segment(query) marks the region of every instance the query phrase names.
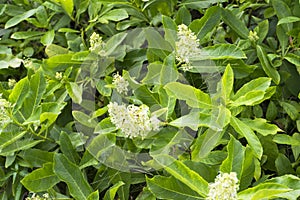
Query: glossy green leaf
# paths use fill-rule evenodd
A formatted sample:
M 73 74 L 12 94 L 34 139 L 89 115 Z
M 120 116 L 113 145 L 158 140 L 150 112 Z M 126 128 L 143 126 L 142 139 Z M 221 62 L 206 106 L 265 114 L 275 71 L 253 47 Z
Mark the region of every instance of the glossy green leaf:
M 73 146 L 71 142 L 71 140 L 68 134 L 64 132 L 61 132 L 59 140 L 61 152 L 72 162 L 78 165 L 80 158 Z
M 199 194 L 200 196 L 205 197 L 208 192 L 208 184 L 206 180 L 205 180 L 198 174 L 194 171 L 189 168 L 184 164 L 182 162 L 175 159 L 174 158 L 167 155 L 158 155 L 153 158 L 167 171 L 167 172 L 177 179 Z
M 215 60 L 224 59 L 241 59 L 246 58 L 246 56 L 243 51 L 236 46 L 237 45 L 227 44 L 216 44 L 216 45 L 203 48 L 202 48 L 200 52 L 201 56 L 199 56 L 191 58 L 192 61 L 202 60 L 209 59 Z
M 204 199 L 201 197 L 195 192 L 185 185 L 183 184 L 178 180 L 173 177 L 154 176 L 153 178 L 147 178 L 147 185 L 149 189 L 157 198 L 164 199 L 172 199 L 185 200 L 189 200 Z
M 16 25 L 30 17 L 36 13 L 37 9 L 34 9 L 27 11 L 19 15 L 15 16 L 10 19 L 5 23 L 5 27 L 3 28 L 7 29 L 12 27 Z
M 284 154 L 280 153 L 279 154 L 276 160 L 275 159 L 275 164 L 277 171 L 278 175 L 291 174 L 295 174 L 295 171 L 294 171 L 290 161 Z
M 233 87 L 234 81 L 234 76 L 233 71 L 230 65 L 227 65 L 227 66 L 222 77 L 221 84 L 221 92 L 222 96 L 227 104 L 232 94 Z
M 53 40 L 54 40 L 55 34 L 54 30 L 51 30 L 47 32 L 44 34 L 45 35 L 41 37 L 41 42 L 44 46 L 48 46 L 48 45 L 52 44 Z
M 289 53 L 288 53 L 284 58 L 291 63 L 295 65 L 298 72 L 300 75 L 300 56 L 295 54 Z
M 75 103 L 80 104 L 82 101 L 82 97 L 83 89 L 81 83 L 79 86 L 77 83 L 73 82 L 70 82 L 66 84 L 66 88 L 68 92 L 68 93 L 74 102 Z
M 220 167 L 220 171 L 224 173 L 236 172 L 238 177 L 242 177 L 241 176 L 243 168 L 243 161 L 244 159 L 245 149 L 239 141 L 237 140 L 232 136 L 227 146 L 227 150 L 228 154 L 227 158 L 223 161 Z
M 300 18 L 298 17 L 293 16 L 289 16 L 287 17 L 281 18 L 278 22 L 277 24 L 279 25 L 282 24 L 291 23 L 300 21 Z
M 27 162 L 33 167 L 42 167 L 45 163 L 52 162 L 53 160 L 54 153 L 53 152 L 49 152 L 42 150 L 33 148 L 22 151 L 17 155 L 19 156 L 25 160 Z
M 14 39 L 26 39 L 42 35 L 44 34 L 43 32 L 35 31 L 22 31 L 20 32 L 16 32 L 11 35 L 11 38 Z
M 205 93 L 200 90 L 188 85 L 177 82 L 172 82 L 170 83 L 169 83 L 165 86 L 164 87 L 169 95 L 173 96 L 180 100 L 185 100 L 188 105 L 195 108 L 210 108 L 212 107 L 211 102 L 211 100 L 208 94 Z
M 160 76 L 160 83 L 161 85 L 165 85 L 170 82 L 174 82 L 176 81 L 178 77 L 178 73 L 175 62 L 175 55 L 173 54 L 169 54 L 165 59 L 161 69 Z
M 105 194 L 105 195 L 103 199 L 104 200 L 114 200 L 117 192 L 120 187 L 125 184 L 124 182 L 120 181 L 119 181 L 110 188 L 109 189 Z
M 249 31 L 244 23 L 231 12 L 230 10 L 226 9 L 222 9 L 222 14 L 221 12 L 222 19 L 228 26 L 242 38 L 247 39 L 249 34 Z
M 218 25 L 221 17 L 221 10 L 219 6 L 213 6 L 209 8 L 208 8 L 205 13 L 204 16 L 199 19 L 193 20 L 193 21 L 189 26 L 190 29 L 194 32 L 195 32 L 200 41 Z
M 270 78 L 262 77 L 255 79 L 243 85 L 236 93 L 233 97 L 232 99 L 235 100 L 243 96 L 252 91 L 266 91 L 266 90 L 270 85 Z
M 120 21 L 124 19 L 128 18 L 129 15 L 128 14 L 125 9 L 113 9 L 115 10 L 111 10 L 103 15 L 99 20 L 99 21 L 104 22 L 111 20 L 112 21 Z
M 237 118 L 232 116 L 231 119 L 230 125 L 242 136 L 245 137 L 249 145 L 252 149 L 254 153 L 255 156 L 260 159 L 263 153 L 263 149 L 261 144 L 258 138 L 255 134 L 251 129 L 251 128 L 247 126 L 244 122 L 241 121 Z
M 24 101 L 28 94 L 29 88 L 29 83 L 28 78 L 24 78 L 19 81 L 18 82 L 13 89 L 9 96 L 9 100 L 14 106 L 13 111 L 14 109 L 14 112 L 18 110 L 22 105 Z
M 270 135 L 274 135 L 278 132 L 281 132 L 282 130 L 276 126 L 277 125 L 267 123 L 267 121 L 265 119 L 261 118 L 256 118 L 252 120 L 250 119 L 242 119 L 243 122 L 253 130 L 259 133 L 264 136 Z
M 42 168 L 37 169 L 32 172 L 24 177 L 21 181 L 21 182 L 29 191 L 36 192 L 41 192 L 46 191 L 50 188 L 51 188 L 55 185 L 60 181 L 59 179 L 53 171 L 53 163 L 45 163 Z
M 75 119 L 80 123 L 86 126 L 91 128 L 95 128 L 97 124 L 97 122 L 89 116 L 86 114 L 80 111 L 73 111 L 72 114 Z
M 160 84 L 160 78 L 161 74 L 160 73 L 162 69 L 162 64 L 160 63 L 150 63 L 147 67 L 148 71 L 145 77 L 142 81 L 143 83 L 148 84 L 154 85 L 156 84 Z
M 90 186 L 84 177 L 78 166 L 69 161 L 64 155 L 60 154 L 55 154 L 54 159 L 54 166 L 53 168 L 55 173 L 59 178 L 60 180 L 64 181 L 67 185 L 71 195 L 77 200 L 86 200 L 90 193 L 92 193 L 92 190 Z
M 238 198 L 243 199 L 259 200 L 264 199 L 270 199 L 270 198 L 275 196 L 275 195 L 287 192 L 291 190 L 291 189 L 284 185 L 283 185 L 276 183 L 263 183 L 251 188 L 249 188 L 245 190 L 238 193 Z
M 46 89 L 46 80 L 43 72 L 41 71 L 43 70 L 38 70 L 30 79 L 29 94 L 27 98 L 25 99 L 24 104 L 24 116 L 28 117 L 27 118 L 31 116 L 36 108 L 37 108 L 41 101 L 44 93 Z
M 280 104 L 283 108 L 284 110 L 289 116 L 292 120 L 296 120 L 297 119 L 299 115 L 299 111 L 298 110 L 295 106 L 290 103 L 286 102 L 280 102 Z
M 73 0 L 56 0 L 59 1 L 61 5 L 67 14 L 72 18 L 73 8 L 74 10 L 74 4 Z
M 216 146 L 220 141 L 223 135 L 224 135 L 224 131 L 218 131 L 210 129 L 209 129 L 202 134 L 202 135 L 197 138 L 195 142 L 192 146 L 191 148 L 192 150 L 192 156 L 193 160 L 197 161 L 201 161 L 208 156 L 209 156 L 210 153 Z
M 91 193 L 87 198 L 87 200 L 95 200 L 99 199 L 99 192 L 97 189 L 96 191 Z
M 296 139 L 295 138 L 290 136 L 286 134 L 278 134 L 274 136 L 273 141 L 279 144 L 293 145 L 300 146 L 300 141 Z
M 257 53 L 257 55 L 261 63 L 263 69 L 267 75 L 271 78 L 272 78 L 273 82 L 278 85 L 280 82 L 280 76 L 278 72 L 271 64 L 263 47 L 257 45 L 256 49 Z

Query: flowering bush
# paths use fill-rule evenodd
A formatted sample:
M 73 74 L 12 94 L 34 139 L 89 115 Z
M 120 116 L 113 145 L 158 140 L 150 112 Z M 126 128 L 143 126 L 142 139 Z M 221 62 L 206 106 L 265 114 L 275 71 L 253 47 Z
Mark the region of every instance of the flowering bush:
M 300 114 L 300 86 L 300 53 L 299 44 L 300 2 L 288 0 L 239 0 L 235 1 L 221 0 L 200 1 L 194 0 L 92 0 L 60 0 L 30 1 L 15 0 L 0 2 L 1 29 L 0 52 L 0 199 L 65 199 L 88 200 L 136 199 L 140 200 L 169 199 L 224 199 L 258 200 L 263 199 L 298 199 L 300 195 Z

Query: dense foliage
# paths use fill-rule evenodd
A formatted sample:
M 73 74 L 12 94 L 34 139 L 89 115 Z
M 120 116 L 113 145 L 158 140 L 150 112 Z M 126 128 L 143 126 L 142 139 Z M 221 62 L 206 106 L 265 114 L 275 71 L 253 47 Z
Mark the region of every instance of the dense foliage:
M 111 199 L 177 199 L 245 199 L 283 199 L 296 200 L 300 195 L 300 84 L 300 0 L 183 0 L 44 0 L 0 0 L 0 80 L 0 199 L 74 199 L 78 200 Z

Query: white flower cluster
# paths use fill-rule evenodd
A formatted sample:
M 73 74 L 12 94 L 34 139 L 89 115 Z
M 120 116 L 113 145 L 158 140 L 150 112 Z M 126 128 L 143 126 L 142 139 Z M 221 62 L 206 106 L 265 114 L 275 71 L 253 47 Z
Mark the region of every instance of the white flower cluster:
M 237 200 L 237 192 L 239 188 L 237 174 L 234 172 L 230 172 L 232 173 L 221 173 L 215 178 L 215 182 L 214 183 L 210 183 L 209 188 L 209 193 L 207 199 L 208 200 Z
M 92 51 L 96 51 L 96 50 L 98 51 L 99 49 L 99 54 L 102 55 L 106 54 L 105 53 L 105 49 L 104 51 L 105 46 L 105 42 L 103 41 L 101 36 L 98 34 L 94 32 L 90 37 L 90 46 L 89 50 Z
M 199 39 L 197 39 L 196 35 L 184 24 L 182 24 L 178 26 L 178 32 L 177 34 L 178 40 L 176 43 L 176 59 L 180 62 L 181 62 L 185 63 L 185 67 L 190 67 L 190 58 L 193 57 L 194 57 L 200 54 L 199 43 Z
M 114 85 L 116 89 L 120 94 L 124 94 L 127 95 L 129 83 L 121 76 L 120 76 L 118 72 L 114 75 L 113 76 L 113 80 L 112 84 Z
M 156 116 L 149 117 L 150 111 L 149 112 L 149 107 L 145 105 L 138 106 L 132 105 L 128 105 L 127 107 L 124 105 L 118 105 L 118 103 L 114 102 L 110 102 L 108 105 L 108 110 L 110 117 L 111 121 L 117 128 L 121 130 L 124 135 L 129 138 L 141 137 L 144 138 L 147 134 L 149 132 L 153 130 L 155 131 L 159 129 L 159 125 L 160 121 Z
M 8 85 L 11 89 L 12 88 L 16 85 L 16 80 L 14 79 L 8 79 Z
M 10 104 L 9 103 L 6 99 L 2 99 L 2 94 L 0 94 L 0 128 L 8 122 L 10 121 L 10 119 L 7 113 L 7 108 L 8 108 Z
M 39 195 L 38 195 L 34 193 L 32 193 L 31 197 L 26 197 L 26 199 L 24 200 L 51 200 L 51 199 L 48 193 L 43 194 L 41 198 Z

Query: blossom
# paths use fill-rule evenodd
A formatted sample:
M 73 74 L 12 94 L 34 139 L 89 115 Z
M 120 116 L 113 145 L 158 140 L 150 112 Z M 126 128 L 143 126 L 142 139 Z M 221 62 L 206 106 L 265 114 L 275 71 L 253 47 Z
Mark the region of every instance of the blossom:
M 14 79 L 8 79 L 8 85 L 11 89 L 12 88 L 16 85 L 16 80 Z
M 120 129 L 125 136 L 129 138 L 141 137 L 143 138 L 152 130 L 158 130 L 160 121 L 155 116 L 149 117 L 150 111 L 149 112 L 149 107 L 143 104 L 142 106 L 128 105 L 127 107 L 124 105 L 118 105 L 118 103 L 114 102 L 110 102 L 108 105 L 108 110 L 110 117 L 111 121 L 116 127 L 116 128 Z
M 175 43 L 176 47 L 176 59 L 180 62 L 182 62 L 186 64 L 185 67 L 188 69 L 190 66 L 190 58 L 199 55 L 200 51 L 199 46 L 199 38 L 198 40 L 196 36 L 186 25 L 182 24 L 178 26 L 178 31 L 177 36 L 179 40 Z
M 102 37 L 98 34 L 94 32 L 90 37 L 89 43 L 90 41 L 90 46 L 89 50 L 92 51 L 100 50 L 99 51 L 100 56 L 105 54 L 104 47 L 105 49 L 105 43 L 102 39 Z
M 6 110 L 9 106 L 10 105 L 8 101 L 7 100 L 2 98 L 2 94 L 0 94 L 0 128 L 6 124 L 6 123 L 10 121 L 10 119 L 7 113 L 7 110 Z
M 258 36 L 256 31 L 249 31 L 248 39 L 251 41 L 255 42 L 255 41 L 259 40 L 259 36 Z
M 31 197 L 26 197 L 26 199 L 24 200 L 50 200 L 51 199 L 48 193 L 43 194 L 42 197 L 41 197 L 35 193 L 32 193 Z
M 57 80 L 61 80 L 63 76 L 62 72 L 56 72 L 55 77 Z
M 129 84 L 128 81 L 126 81 L 123 77 L 119 75 L 119 73 L 118 73 L 114 75 L 113 76 L 113 80 L 112 84 L 114 85 L 116 89 L 120 94 L 124 94 L 127 95 L 128 89 Z
M 207 199 L 208 200 L 237 200 L 237 192 L 239 188 L 238 181 L 239 183 L 236 172 L 233 172 L 229 173 L 221 173 L 215 178 L 215 182 L 214 183 L 210 183 L 209 188 L 209 193 Z

